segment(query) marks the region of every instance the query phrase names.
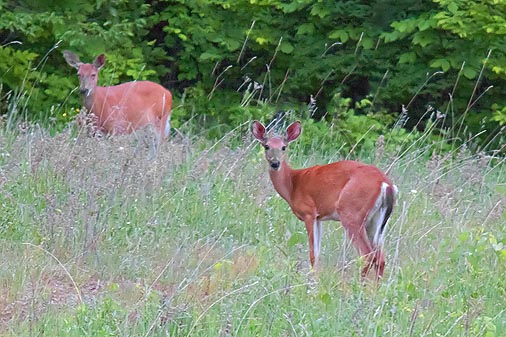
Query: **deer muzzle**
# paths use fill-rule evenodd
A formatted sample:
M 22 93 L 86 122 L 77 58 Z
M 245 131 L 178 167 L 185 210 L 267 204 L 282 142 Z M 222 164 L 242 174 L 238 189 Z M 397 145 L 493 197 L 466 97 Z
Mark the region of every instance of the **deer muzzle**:
M 280 166 L 280 161 L 276 160 L 271 160 L 273 161 L 269 161 L 269 164 L 271 168 L 275 170 L 279 170 L 279 169 L 281 165 Z

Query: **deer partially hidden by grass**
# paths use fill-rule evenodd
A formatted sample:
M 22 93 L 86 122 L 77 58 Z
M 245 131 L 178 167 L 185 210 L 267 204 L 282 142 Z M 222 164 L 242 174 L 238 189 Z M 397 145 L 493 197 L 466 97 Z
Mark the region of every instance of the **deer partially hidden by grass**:
M 99 70 L 105 65 L 105 54 L 98 55 L 92 64 L 81 62 L 78 56 L 70 51 L 64 51 L 63 56 L 69 65 L 77 69 L 80 85 L 80 91 L 84 101 L 84 106 L 88 112 L 94 115 L 93 121 L 97 130 L 110 134 L 127 134 L 145 127 L 149 125 L 153 126 L 159 135 L 159 139 L 163 140 L 168 136 L 170 129 L 170 117 L 172 105 L 172 97 L 171 92 L 159 84 L 149 81 L 132 81 L 113 86 L 97 86 Z
M 305 223 L 309 241 L 310 264 L 314 268 L 318 263 L 321 247 L 322 221 L 333 220 L 341 222 L 353 244 L 364 259 L 365 265 L 362 270 L 363 278 L 374 265 L 378 279 L 383 276 L 385 262 L 383 250 L 386 226 L 393 209 L 398 190 L 388 177 L 376 167 L 355 161 L 347 160 L 336 162 L 330 164 L 302 169 L 292 169 L 286 161 L 285 154 L 288 144 L 299 137 L 302 130 L 300 122 L 296 121 L 286 128 L 286 135 L 268 136 L 264 125 L 255 120 L 252 124 L 252 134 L 264 146 L 266 159 L 269 165 L 269 175 L 275 189 L 287 202 L 296 216 Z

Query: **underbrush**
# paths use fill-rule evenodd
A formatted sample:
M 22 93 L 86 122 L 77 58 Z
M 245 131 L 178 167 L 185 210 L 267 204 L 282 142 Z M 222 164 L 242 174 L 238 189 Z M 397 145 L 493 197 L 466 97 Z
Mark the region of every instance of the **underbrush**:
M 0 334 L 54 336 L 365 336 L 506 336 L 506 283 L 504 276 L 506 263 L 506 174 L 503 160 L 487 153 L 473 154 L 465 146 L 443 153 L 426 141 L 412 146 L 388 147 L 378 141 L 370 151 L 349 156 L 374 163 L 387 172 L 402 191 L 389 226 L 386 242 L 387 261 L 385 277 L 379 282 L 360 279 L 361 262 L 338 222 L 325 222 L 322 269 L 317 273 L 309 271 L 306 230 L 270 185 L 261 148 L 253 142 L 246 124 L 215 142 L 180 132 L 157 149 L 149 132 L 103 139 L 65 132 L 50 137 L 43 129 L 31 128 L 18 135 L 5 131 L 0 137 L 0 207 L 0 255 Z M 291 145 L 289 162 L 298 167 L 339 160 L 348 155 L 344 150 L 329 151 L 329 143 L 312 136 L 308 126 L 305 143 Z

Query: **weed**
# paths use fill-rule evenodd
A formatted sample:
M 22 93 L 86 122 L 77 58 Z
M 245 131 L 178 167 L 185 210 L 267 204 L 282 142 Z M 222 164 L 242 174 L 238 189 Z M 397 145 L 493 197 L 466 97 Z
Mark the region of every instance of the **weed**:
M 505 216 L 504 163 L 496 157 L 472 153 L 464 146 L 449 155 L 427 154 L 433 147 L 415 147 L 396 155 L 381 138 L 373 149 L 378 164 L 386 167 L 402 192 L 388 232 L 386 277 L 378 284 L 360 282 L 357 256 L 338 225 L 326 227 L 323 243 L 322 270 L 317 276 L 309 271 L 304 225 L 293 218 L 285 203 L 272 191 L 261 156 L 240 128 L 213 144 L 197 136 L 186 135 L 184 130 L 157 149 L 149 131 L 100 139 L 67 131 L 52 137 L 36 126 L 16 135 L 2 134 L 0 217 L 2 237 L 0 271 L 0 327 L 2 334 L 27 335 L 36 331 L 48 336 L 109 335 L 150 335 L 223 336 L 289 335 L 348 336 L 375 335 L 410 336 L 439 335 L 503 335 L 506 327 L 504 267 L 506 243 L 503 227 Z M 321 144 L 316 141 L 309 148 L 293 147 L 291 154 L 293 161 L 304 165 L 322 161 Z M 234 148 L 226 144 L 243 144 Z

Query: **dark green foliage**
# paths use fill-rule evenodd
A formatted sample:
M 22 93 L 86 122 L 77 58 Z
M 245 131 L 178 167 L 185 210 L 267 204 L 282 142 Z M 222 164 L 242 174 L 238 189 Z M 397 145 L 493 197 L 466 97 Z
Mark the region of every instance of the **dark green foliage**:
M 436 129 L 451 130 L 453 136 L 461 138 L 463 129 L 474 134 L 487 129 L 486 136 L 477 139 L 484 143 L 488 142 L 505 122 L 506 101 L 502 92 L 506 76 L 506 51 L 504 22 L 506 4 L 475 1 L 435 0 L 429 3 L 411 0 L 365 1 L 301 0 L 288 2 L 279 0 L 140 1 L 134 0 L 72 2 L 38 1 L 0 2 L 0 79 L 0 112 L 62 126 L 72 118 L 80 104 L 79 93 L 71 91 L 77 84 L 76 71 L 66 65 L 60 51 L 68 48 L 78 53 L 83 61 L 90 61 L 101 52 L 107 55 L 107 64 L 101 74 L 101 85 L 109 85 L 136 79 L 148 79 L 162 83 L 172 91 L 181 104 L 174 115 L 175 126 L 195 116 L 206 127 L 220 126 L 209 136 L 218 136 L 255 115 L 268 115 L 280 108 L 301 108 L 314 98 L 317 109 L 313 115 L 318 120 L 332 121 L 335 107 L 333 97 L 351 98 L 350 105 L 358 115 L 377 120 L 376 113 L 380 113 L 381 123 L 392 122 L 404 104 L 409 112 L 405 127 L 409 130 L 416 126 L 422 132 L 427 124 L 429 108 L 448 116 Z M 354 130 L 353 120 L 342 114 L 342 129 Z M 371 103 L 357 110 L 354 105 L 365 100 Z

